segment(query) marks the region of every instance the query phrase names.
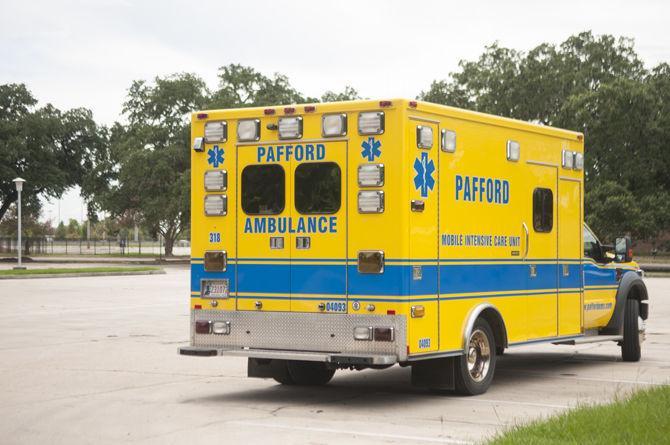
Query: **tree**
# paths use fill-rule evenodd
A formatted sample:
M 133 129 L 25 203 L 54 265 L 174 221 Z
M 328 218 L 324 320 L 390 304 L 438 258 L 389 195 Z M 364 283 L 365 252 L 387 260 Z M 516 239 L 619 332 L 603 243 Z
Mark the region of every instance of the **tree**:
M 90 111 L 82 108 L 70 110 L 63 112 L 49 104 L 36 109 L 37 101 L 23 84 L 0 84 L 0 220 L 18 196 L 12 179 L 21 175 L 26 181 L 22 197 L 28 200 L 30 196 L 58 197 L 68 188 L 81 182 L 93 165 L 95 153 L 104 142 L 104 133 L 94 122 Z
M 609 235 L 624 228 L 637 236 L 645 238 L 657 236 L 660 232 L 670 230 L 670 219 L 665 206 L 657 205 L 670 191 L 670 92 L 670 66 L 662 64 L 648 72 L 635 52 L 632 40 L 605 35 L 595 36 L 590 32 L 584 32 L 570 37 L 559 45 L 544 43 L 524 53 L 495 44 L 487 47 L 476 61 L 460 61 L 458 71 L 450 74 L 447 79 L 434 81 L 428 90 L 421 93 L 421 99 L 584 132 L 586 148 L 585 165 L 587 209 L 587 219 L 596 231 Z M 596 197 L 606 199 L 605 192 L 618 192 L 625 190 L 618 208 L 612 200 L 598 205 Z M 612 221 L 614 213 L 623 219 L 616 222 Z M 608 209 L 613 212 L 610 216 L 602 209 Z M 626 202 L 630 194 L 634 203 Z M 646 207 L 639 208 L 641 203 L 648 203 Z M 639 225 L 646 220 L 646 226 Z
M 283 105 L 314 102 L 319 102 L 316 98 L 305 97 L 290 85 L 288 78 L 282 74 L 276 73 L 272 77 L 268 77 L 250 67 L 234 64 L 230 64 L 219 69 L 219 86 L 212 96 L 208 108 L 233 108 L 276 105 Z
M 40 205 L 39 200 L 33 199 L 23 202 L 22 198 L 22 235 L 23 253 L 29 255 L 33 244 L 36 238 L 42 238 L 53 233 L 53 229 L 51 226 L 51 221 L 39 222 L 40 210 Z M 16 237 L 18 230 L 18 219 L 17 206 L 11 206 L 0 221 L 0 234 L 7 236 Z
M 57 239 L 65 239 L 67 235 L 67 230 L 64 223 L 60 221 L 55 231 L 54 238 Z
M 83 190 L 99 208 L 110 212 L 112 217 L 131 218 L 136 225 L 142 223 L 165 238 L 165 254 L 171 256 L 175 240 L 188 225 L 190 206 L 190 113 L 195 110 L 203 109 L 208 101 L 208 91 L 204 82 L 198 76 L 184 73 L 155 78 L 153 85 L 143 81 L 135 81 L 130 87 L 123 111 L 128 120 L 127 126 L 117 123 L 110 129 L 110 143 L 107 151 Z
M 69 219 L 66 231 L 66 238 L 71 239 L 81 239 L 81 235 L 82 227 L 75 218 Z
M 631 192 L 622 185 L 612 181 L 605 181 L 594 186 L 585 199 L 585 212 L 586 220 L 589 225 L 598 225 L 598 234 L 604 243 L 612 243 L 616 237 L 625 234 L 639 234 L 641 227 L 641 210 L 639 204 Z
M 329 90 L 324 93 L 321 98 L 321 102 L 331 102 L 344 101 L 357 100 L 362 99 L 357 90 L 352 87 L 347 85 L 343 91 L 339 93 L 334 92 Z

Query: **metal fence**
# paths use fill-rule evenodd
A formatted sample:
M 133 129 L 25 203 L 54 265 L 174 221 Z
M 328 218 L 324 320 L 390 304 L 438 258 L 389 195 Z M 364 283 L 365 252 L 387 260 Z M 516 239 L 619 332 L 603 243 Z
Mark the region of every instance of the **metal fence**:
M 94 239 L 56 239 L 49 237 L 42 237 L 38 238 L 23 238 L 23 255 L 101 255 L 124 256 L 165 256 L 165 248 L 163 239 L 150 240 L 122 238 Z M 17 238 L 0 237 L 0 254 L 17 254 Z M 173 248 L 173 255 L 182 256 L 190 256 L 190 243 L 185 240 L 177 240 Z

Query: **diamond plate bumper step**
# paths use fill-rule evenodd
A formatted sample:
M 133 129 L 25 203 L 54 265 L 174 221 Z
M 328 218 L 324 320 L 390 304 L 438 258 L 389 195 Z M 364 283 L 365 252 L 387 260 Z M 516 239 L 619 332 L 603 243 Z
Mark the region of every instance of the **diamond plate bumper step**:
M 214 356 L 230 356 L 247 357 L 265 359 L 290 360 L 326 362 L 342 365 L 390 365 L 395 364 L 398 360 L 397 355 L 387 354 L 354 354 L 323 352 L 314 352 L 282 350 L 256 349 L 232 349 L 205 347 L 199 347 L 188 346 L 179 348 L 180 355 L 209 357 Z

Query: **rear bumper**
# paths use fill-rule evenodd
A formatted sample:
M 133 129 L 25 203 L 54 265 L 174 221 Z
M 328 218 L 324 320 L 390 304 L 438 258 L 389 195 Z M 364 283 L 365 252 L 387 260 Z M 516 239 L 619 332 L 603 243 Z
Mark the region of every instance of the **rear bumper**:
M 179 349 L 180 354 L 195 356 L 239 356 L 266 359 L 278 359 L 329 362 L 344 365 L 388 365 L 407 360 L 406 316 L 400 315 L 343 314 L 237 311 L 193 310 L 191 314 L 191 343 L 189 347 L 183 347 Z M 362 341 L 353 339 L 354 328 L 359 326 L 376 327 L 392 327 L 394 332 L 393 341 Z M 227 322 L 230 326 L 229 334 L 199 334 L 194 331 L 196 321 Z
M 180 355 L 205 357 L 218 356 L 232 356 L 262 359 L 292 360 L 305 361 L 324 362 L 342 366 L 353 365 L 359 365 L 368 366 L 379 365 L 381 366 L 394 364 L 399 361 L 397 355 L 387 354 L 388 355 L 380 354 L 371 355 L 361 354 L 342 354 L 315 352 L 280 350 L 244 349 L 230 349 L 218 348 L 196 347 L 189 346 L 179 348 Z

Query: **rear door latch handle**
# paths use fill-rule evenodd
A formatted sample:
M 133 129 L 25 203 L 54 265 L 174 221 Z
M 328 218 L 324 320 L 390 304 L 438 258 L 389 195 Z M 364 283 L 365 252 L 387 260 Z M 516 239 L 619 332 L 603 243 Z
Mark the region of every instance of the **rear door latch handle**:
M 310 237 L 296 237 L 296 248 L 299 249 L 309 249 L 311 245 L 311 241 Z

